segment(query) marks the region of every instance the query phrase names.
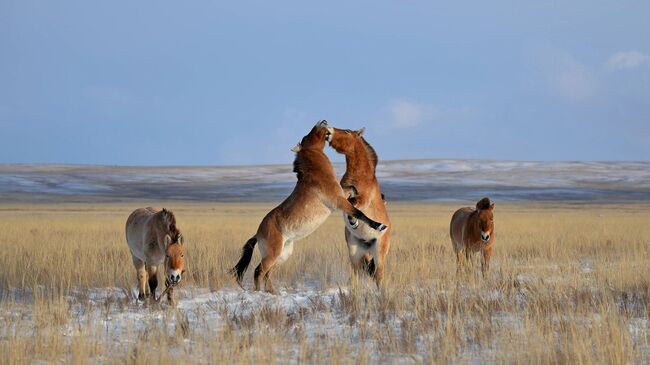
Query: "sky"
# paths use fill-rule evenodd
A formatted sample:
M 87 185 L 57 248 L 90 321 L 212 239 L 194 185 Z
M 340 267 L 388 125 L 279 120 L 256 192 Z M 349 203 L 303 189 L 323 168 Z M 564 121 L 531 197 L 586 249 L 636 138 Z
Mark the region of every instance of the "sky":
M 354 129 L 366 127 L 366 137 L 382 159 L 448 158 L 514 160 L 646 160 L 650 159 L 650 1 L 614 1 L 326 1 L 56 1 L 0 0 L 0 163 L 58 163 L 116 165 L 248 165 L 292 162 L 294 155 L 290 150 L 321 118 L 336 127 Z

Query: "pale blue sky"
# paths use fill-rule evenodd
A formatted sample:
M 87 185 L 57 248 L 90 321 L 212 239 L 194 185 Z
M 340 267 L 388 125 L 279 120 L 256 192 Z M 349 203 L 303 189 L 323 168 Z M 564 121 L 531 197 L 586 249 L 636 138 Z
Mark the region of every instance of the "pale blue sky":
M 383 159 L 424 158 L 475 158 L 533 160 L 647 160 L 650 156 L 650 1 L 446 1 L 346 1 L 342 2 L 216 1 L 52 1 L 0 0 L 0 163 L 63 163 L 153 165 L 204 165 L 290 163 L 294 156 L 289 150 L 319 119 L 326 118 L 333 125 L 345 128 L 367 127 L 367 137 Z

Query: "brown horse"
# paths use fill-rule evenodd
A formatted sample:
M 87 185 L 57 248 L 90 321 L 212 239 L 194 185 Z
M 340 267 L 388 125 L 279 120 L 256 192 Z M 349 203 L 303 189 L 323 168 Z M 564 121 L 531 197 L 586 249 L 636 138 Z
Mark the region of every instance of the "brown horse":
M 480 200 L 476 205 L 476 210 L 469 207 L 462 208 L 456 211 L 452 217 L 450 225 L 450 233 L 451 241 L 457 257 L 457 274 L 460 273 L 463 263 L 463 256 L 471 264 L 470 254 L 480 251 L 482 252 L 482 273 L 484 277 L 488 270 L 494 242 L 494 229 L 493 214 L 495 205 L 490 202 L 489 198 L 485 197 Z
M 385 203 L 375 174 L 378 158 L 374 150 L 363 137 L 364 129 L 356 131 L 335 129 L 329 145 L 346 156 L 346 171 L 340 183 L 345 193 L 354 206 L 363 211 L 370 217 L 390 225 Z M 385 258 L 389 249 L 390 244 L 389 240 L 390 228 L 384 233 L 380 233 L 349 215 L 344 215 L 345 237 L 347 242 L 350 260 L 355 273 L 362 269 L 376 280 L 377 285 L 381 284 L 384 273 Z
M 254 248 L 257 243 L 262 257 L 261 263 L 257 266 L 254 276 L 255 291 L 260 289 L 260 277 L 264 278 L 266 291 L 274 292 L 270 277 L 272 270 L 287 259 L 293 251 L 293 242 L 306 237 L 319 227 L 330 215 L 334 210 L 339 209 L 364 222 L 377 231 L 383 231 L 388 227 L 370 219 L 352 205 L 345 197 L 342 189 L 338 183 L 334 169 L 323 150 L 326 142 L 330 140 L 334 130 L 328 126 L 326 121 L 321 121 L 311 130 L 293 150 L 296 154 L 294 168 L 298 181 L 293 191 L 289 197 L 265 216 L 259 226 L 256 234 L 243 245 L 241 258 L 231 271 L 241 287 L 243 276 L 251 260 Z
M 139 290 L 138 299 L 143 300 L 151 294 L 155 300 L 158 281 L 157 274 L 159 265 L 165 264 L 166 278 L 165 282 L 168 301 L 173 302 L 173 287 L 179 283 L 182 275 L 185 271 L 185 265 L 183 239 L 182 235 L 176 225 L 176 220 L 174 215 L 170 210 L 147 207 L 137 209 L 131 213 L 126 222 L 126 237 L 138 278 Z

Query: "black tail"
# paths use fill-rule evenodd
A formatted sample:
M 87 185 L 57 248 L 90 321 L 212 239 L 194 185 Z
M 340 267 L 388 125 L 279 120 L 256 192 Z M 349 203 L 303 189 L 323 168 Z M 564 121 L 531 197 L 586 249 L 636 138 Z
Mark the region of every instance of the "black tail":
M 236 279 L 239 285 L 241 286 L 243 277 L 251 261 L 255 245 L 257 244 L 257 238 L 254 236 L 248 240 L 242 248 L 242 252 L 241 257 L 235 266 L 229 271 Z

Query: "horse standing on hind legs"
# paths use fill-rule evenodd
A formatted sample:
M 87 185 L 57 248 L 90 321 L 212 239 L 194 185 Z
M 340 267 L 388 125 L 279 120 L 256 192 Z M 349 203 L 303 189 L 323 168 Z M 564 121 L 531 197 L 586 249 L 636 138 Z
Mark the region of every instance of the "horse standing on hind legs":
M 488 271 L 494 243 L 494 226 L 493 215 L 495 204 L 490 202 L 489 198 L 485 197 L 480 200 L 476 205 L 476 209 L 465 207 L 458 210 L 453 214 L 450 225 L 450 237 L 457 259 L 457 275 L 460 274 L 464 259 L 469 265 L 471 262 L 471 254 L 481 251 L 482 255 L 482 273 L 484 278 Z
M 375 175 L 378 158 L 375 151 L 363 138 L 364 129 L 356 131 L 336 129 L 330 142 L 330 146 L 346 156 L 346 171 L 340 183 L 341 186 L 351 202 L 355 207 L 363 211 L 370 217 L 390 225 L 390 221 L 387 212 L 385 202 Z M 349 215 L 344 215 L 345 237 L 348 246 L 349 256 L 353 270 L 357 274 L 361 269 L 374 278 L 379 287 L 383 279 L 385 260 L 390 244 L 390 227 L 384 234 L 372 229 L 366 224 Z
M 321 121 L 312 129 L 292 151 L 296 152 L 294 163 L 294 171 L 297 175 L 298 180 L 291 195 L 265 216 L 259 226 L 256 234 L 246 242 L 242 249 L 241 258 L 231 271 L 240 286 L 242 286 L 242 279 L 251 260 L 254 248 L 257 243 L 262 257 L 261 263 L 255 268 L 254 280 L 255 290 L 260 290 L 260 279 L 264 278 L 266 291 L 273 292 L 271 277 L 272 270 L 287 259 L 292 254 L 294 241 L 304 238 L 318 228 L 330 215 L 334 210 L 341 209 L 347 214 L 367 223 L 373 229 L 380 232 L 385 230 L 387 226 L 370 219 L 347 200 L 337 180 L 335 172 L 329 160 L 323 150 L 327 141 L 331 140 L 334 129 L 329 127 L 326 121 Z
M 165 281 L 168 302 L 173 302 L 173 287 L 179 283 L 185 270 L 185 265 L 183 239 L 181 232 L 177 227 L 174 214 L 166 209 L 157 209 L 148 207 L 137 209 L 131 213 L 126 222 L 126 238 L 137 274 L 139 291 L 138 299 L 143 300 L 151 295 L 156 300 L 156 289 L 158 285 L 158 267 L 164 263 L 166 276 Z

